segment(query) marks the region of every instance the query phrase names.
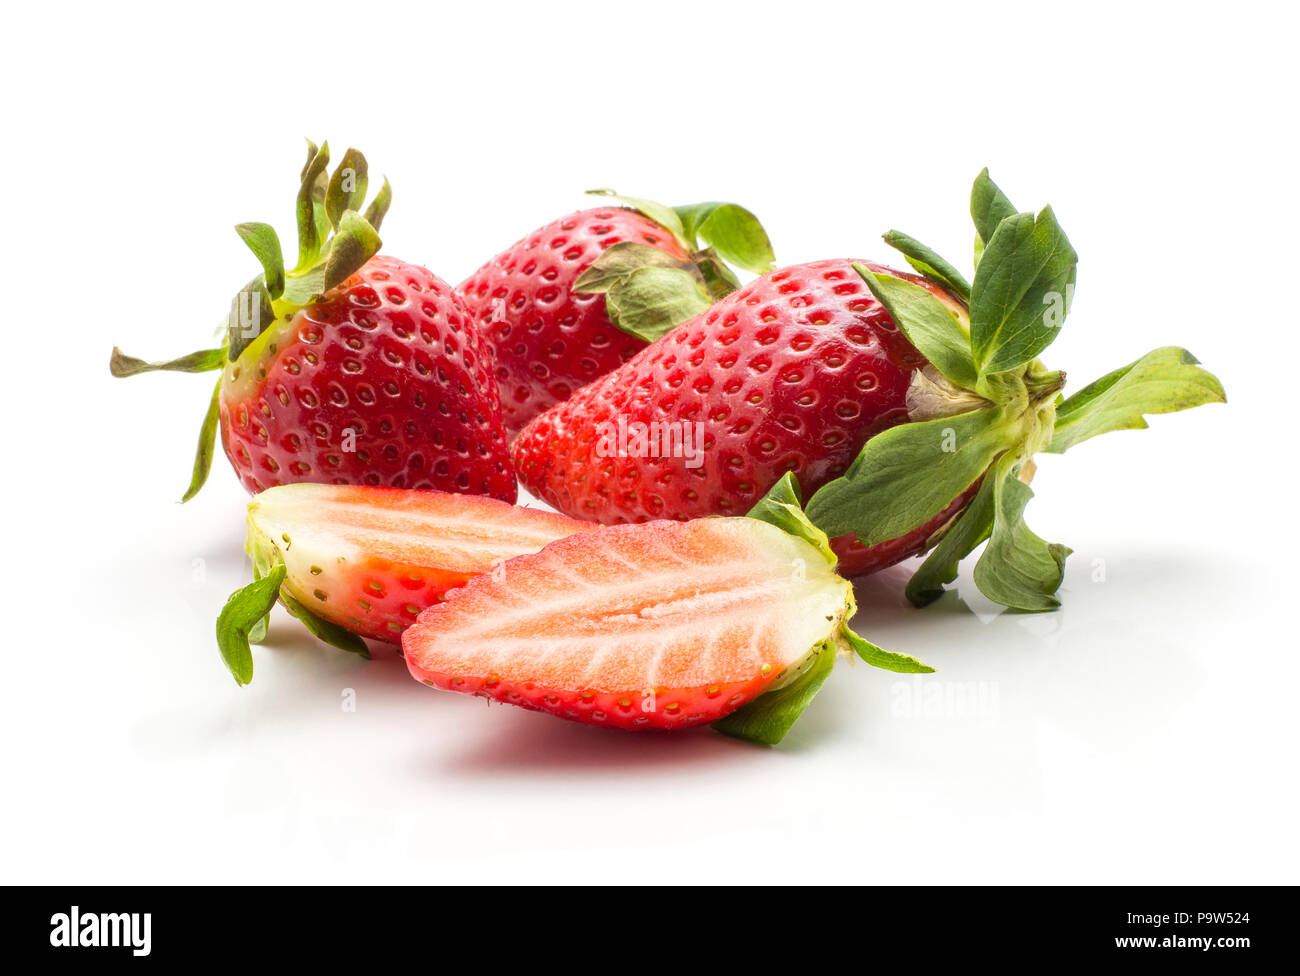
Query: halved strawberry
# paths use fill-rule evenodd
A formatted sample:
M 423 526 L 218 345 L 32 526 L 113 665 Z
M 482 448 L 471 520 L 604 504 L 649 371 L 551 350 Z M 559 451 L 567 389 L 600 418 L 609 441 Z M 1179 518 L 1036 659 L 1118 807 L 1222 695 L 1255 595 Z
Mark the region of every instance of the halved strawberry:
M 590 531 L 595 527 L 551 512 L 516 507 L 491 498 L 439 492 L 370 487 L 302 484 L 269 488 L 249 502 L 247 547 L 258 579 L 233 596 L 217 625 L 224 658 L 241 685 L 252 678 L 247 632 L 279 600 L 318 636 L 342 648 L 365 654 L 365 646 L 356 635 L 394 643 L 424 608 L 443 599 L 446 593 L 509 558 L 534 551 L 563 536 Z M 250 620 L 242 635 L 229 623 L 241 615 Z
M 496 574 L 478 577 L 423 614 L 403 636 L 402 645 L 413 677 L 442 689 L 478 695 L 594 725 L 626 729 L 675 730 L 719 721 L 721 731 L 769 743 L 778 741 L 824 682 L 838 647 L 852 648 L 869 662 L 891 670 L 929 671 L 915 659 L 882 651 L 846 627 L 855 610 L 852 585 L 837 575 L 826 537 L 803 517 L 788 474 L 749 517 L 654 522 L 610 527 L 554 542 L 538 553 L 509 559 Z

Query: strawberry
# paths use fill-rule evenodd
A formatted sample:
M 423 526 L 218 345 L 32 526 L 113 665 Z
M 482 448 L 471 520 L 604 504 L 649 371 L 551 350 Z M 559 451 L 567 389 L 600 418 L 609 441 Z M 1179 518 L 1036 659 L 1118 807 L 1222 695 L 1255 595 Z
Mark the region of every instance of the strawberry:
M 494 351 L 506 429 L 512 436 L 537 414 L 572 395 L 573 391 L 620 366 L 655 338 L 704 309 L 739 283 L 724 261 L 760 273 L 772 267 L 771 243 L 752 213 L 734 204 L 709 203 L 672 209 L 647 200 L 628 200 L 630 208 L 608 205 L 571 214 L 532 232 L 484 265 L 457 289 Z
M 1036 537 L 1023 522 L 1034 451 L 1060 452 L 1101 432 L 1146 426 L 1143 416 L 1224 400 L 1222 387 L 1188 352 L 1173 346 L 1159 349 L 1063 399 L 1064 374 L 1048 369 L 1036 358 L 1059 333 L 1073 293 L 1077 258 L 1049 207 L 1037 215 L 1017 212 L 984 171 L 972 191 L 977 271 L 972 284 L 936 253 L 897 231 L 885 235 L 919 275 L 846 259 L 816 262 L 767 274 L 657 341 L 621 367 L 534 420 L 511 445 L 524 486 L 568 515 L 608 523 L 738 513 L 788 470 L 812 493 L 807 515 L 833 538 L 848 573 L 870 571 L 933 548 L 907 591 L 917 605 L 935 599 L 956 575 L 958 561 L 988 539 L 974 579 L 990 599 L 1021 610 L 1052 610 L 1069 550 Z
M 913 373 L 925 362 L 846 259 L 791 266 L 761 277 L 645 349 L 637 357 L 536 419 L 516 440 L 511 448 L 522 482 L 531 492 L 567 514 L 607 524 L 744 512 L 788 470 L 811 492 L 844 473 L 868 438 L 907 419 L 907 394 Z M 636 424 L 671 423 L 685 434 L 702 430 L 698 453 L 714 462 L 691 467 L 691 458 L 619 448 L 620 436 L 627 447 Z M 868 552 L 850 537 L 836 541 L 842 572 L 854 574 L 918 553 L 939 521 L 890 546 Z M 957 299 L 919 276 L 909 276 L 961 315 L 966 311 Z
M 401 639 L 411 675 L 436 688 L 481 696 L 597 726 L 633 730 L 676 730 L 712 723 L 725 732 L 766 743 L 778 742 L 824 682 L 838 648 L 852 649 L 869 662 L 894 671 L 931 671 L 913 658 L 883 651 L 847 629 L 855 610 L 852 586 L 834 572 L 834 560 L 825 536 L 804 519 L 788 476 L 757 506 L 753 517 L 619 525 L 553 542 L 538 553 L 506 560 L 498 574 L 477 577 L 423 614 Z
M 223 346 L 155 365 L 113 351 L 111 370 L 118 377 L 154 370 L 222 371 L 202 431 L 191 484 L 183 500 L 193 497 L 207 478 L 217 423 L 225 452 L 248 492 L 296 482 L 383 485 L 483 494 L 513 502 L 516 492 L 488 351 L 471 316 L 450 286 L 424 268 L 379 254 L 378 230 L 391 196 L 387 181 L 363 216 L 357 212 L 367 193 L 367 166 L 361 153 L 349 149 L 330 179 L 328 145 L 311 146 L 298 197 L 299 262 L 286 273 L 278 237 L 268 224 L 241 224 L 236 228 L 265 269 L 235 298 Z
M 557 539 L 594 530 L 594 526 L 545 511 L 516 507 L 489 497 L 376 487 L 302 484 L 269 488 L 249 502 L 247 549 L 255 567 L 256 581 L 233 595 L 218 621 L 219 645 L 238 683 L 247 683 L 253 675 L 248 636 L 278 600 L 324 641 L 367 655 L 359 636 L 394 643 L 423 609 L 444 599 L 449 591 L 509 558 L 534 551 Z

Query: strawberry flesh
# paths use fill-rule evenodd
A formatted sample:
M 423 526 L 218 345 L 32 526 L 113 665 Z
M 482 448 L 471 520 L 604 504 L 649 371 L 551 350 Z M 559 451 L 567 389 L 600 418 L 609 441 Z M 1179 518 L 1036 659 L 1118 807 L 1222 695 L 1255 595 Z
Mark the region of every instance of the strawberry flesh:
M 795 675 L 815 651 L 834 638 L 852 603 L 851 586 L 835 574 L 826 559 L 807 543 L 757 519 L 732 518 L 617 526 L 557 541 L 536 554 L 509 559 L 498 574 L 477 577 L 422 614 L 401 640 L 409 669 L 416 678 L 440 689 L 481 696 L 589 724 L 632 730 L 672 730 L 713 722 Z
M 268 489 L 249 502 L 249 551 L 263 568 L 280 559 L 287 569 L 284 585 L 293 597 L 318 616 L 365 637 L 394 643 L 423 609 L 442 600 L 448 592 L 510 557 L 535 552 L 558 538 L 594 530 L 593 526 L 547 511 L 516 507 L 491 498 L 450 493 L 351 486 L 302 484 Z

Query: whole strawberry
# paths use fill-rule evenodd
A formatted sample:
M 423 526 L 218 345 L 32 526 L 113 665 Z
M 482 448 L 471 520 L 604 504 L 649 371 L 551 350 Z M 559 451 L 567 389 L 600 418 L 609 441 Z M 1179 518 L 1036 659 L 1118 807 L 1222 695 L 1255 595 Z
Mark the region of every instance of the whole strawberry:
M 644 200 L 628 200 L 630 208 L 609 205 L 574 213 L 534 231 L 484 265 L 457 288 L 494 351 L 506 429 L 512 436 L 536 415 L 569 397 L 574 391 L 615 369 L 672 327 L 684 322 L 739 285 L 727 262 L 757 274 L 771 269 L 773 261 L 769 238 L 752 213 L 736 205 L 717 203 L 671 208 Z
M 1223 400 L 1222 387 L 1184 349 L 1160 348 L 1063 400 L 1064 374 L 1046 369 L 1036 358 L 1058 334 L 1073 291 L 1077 258 L 1051 212 L 1018 213 L 984 171 L 974 185 L 971 208 L 978 232 L 974 284 L 929 249 L 901 233 L 885 235 L 921 276 L 839 259 L 796 266 L 766 275 L 665 336 L 621 367 L 531 422 L 511 449 L 525 487 L 566 514 L 608 523 L 744 513 L 787 470 L 810 492 L 807 515 L 832 538 L 845 575 L 870 571 L 934 548 L 907 591 L 915 603 L 930 602 L 956 575 L 958 561 L 986 540 L 990 542 L 975 571 L 976 582 L 990 599 L 1023 610 L 1053 609 L 1068 549 L 1037 538 L 1022 521 L 1035 450 L 1060 452 L 1101 432 L 1146 426 L 1143 416 Z
M 114 350 L 110 368 L 117 377 L 153 370 L 222 371 L 202 428 L 192 481 L 184 500 L 194 496 L 207 478 L 218 424 L 225 453 L 249 492 L 294 482 L 381 485 L 489 495 L 513 502 L 517 484 L 508 455 L 490 356 L 467 309 L 449 285 L 422 267 L 379 254 L 379 227 L 392 195 L 386 182 L 362 216 L 368 181 L 366 160 L 350 149 L 330 177 L 328 144 L 310 147 L 297 201 L 300 259 L 286 272 L 276 232 L 267 224 L 241 224 L 236 229 L 263 265 L 263 272 L 235 297 L 223 345 L 166 363 L 149 364 Z
M 512 450 L 521 479 L 531 492 L 567 514 L 608 524 L 747 512 L 787 470 L 810 492 L 845 472 L 868 437 L 907 419 L 907 393 L 913 372 L 925 362 L 847 260 L 828 260 L 784 268 L 757 279 L 644 350 L 619 370 L 604 377 L 538 418 L 516 439 Z M 838 547 L 844 573 L 859 573 L 872 566 L 876 554 L 856 551 L 847 538 Z M 919 276 L 907 276 L 929 288 L 957 314 L 966 313 L 959 301 Z M 923 536 L 890 550 L 890 562 L 913 555 Z

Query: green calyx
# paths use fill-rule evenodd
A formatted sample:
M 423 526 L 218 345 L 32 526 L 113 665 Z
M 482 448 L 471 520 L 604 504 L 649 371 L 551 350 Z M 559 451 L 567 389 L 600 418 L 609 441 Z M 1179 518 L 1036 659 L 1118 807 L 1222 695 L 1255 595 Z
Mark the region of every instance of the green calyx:
M 733 268 L 761 275 L 773 269 L 775 261 L 769 237 L 754 214 L 737 204 L 712 202 L 673 208 L 644 199 L 623 197 L 608 189 L 588 191 L 594 195 L 612 197 L 665 227 L 689 257 L 680 260 L 652 246 L 627 240 L 610 246 L 575 282 L 574 291 L 606 295 L 606 310 L 614 326 L 650 342 L 697 315 L 741 285 Z
M 929 523 L 965 493 L 979 487 L 965 507 L 927 540 L 930 552 L 907 588 L 908 599 L 920 606 L 937 599 L 957 576 L 960 561 L 987 541 L 974 572 L 975 583 L 989 599 L 1013 609 L 1032 612 L 1055 609 L 1069 548 L 1042 540 L 1023 522 L 1035 452 L 1059 453 L 1102 432 L 1147 427 L 1144 417 L 1226 400 L 1221 384 L 1183 348 L 1159 348 L 1064 399 L 1065 374 L 1045 367 L 1037 357 L 1055 340 L 1068 314 L 1076 279 L 1077 256 L 1049 206 L 1036 214 L 1018 212 L 984 170 L 976 179 L 970 201 L 976 230 L 975 273 L 969 284 L 957 269 L 917 240 L 893 230 L 884 236 L 923 277 L 963 301 L 969 315 L 962 315 L 921 285 L 855 264 L 867 286 L 930 365 L 914 374 L 907 398 L 909 421 L 871 438 L 843 476 L 824 485 L 808 503 L 807 516 L 831 537 L 852 533 L 868 547 L 902 536 Z
M 837 652 L 845 651 L 878 668 L 897 673 L 931 673 L 934 669 L 911 656 L 882 649 L 854 632 L 848 625 L 857 611 L 851 589 L 846 582 L 847 600 L 842 618 L 833 622 L 828 638 L 815 646 L 800 665 L 754 700 L 714 723 L 711 727 L 725 734 L 766 745 L 775 745 L 782 739 L 819 691 L 832 669 Z M 833 567 L 836 561 L 826 533 L 813 524 L 804 513 L 801 503 L 801 491 L 792 473 L 786 473 L 750 511 L 748 517 L 764 521 L 808 543 Z
M 369 650 L 361 638 L 332 622 L 319 617 L 299 601 L 292 593 L 283 556 L 278 545 L 255 524 L 252 516 L 256 503 L 250 503 L 246 549 L 254 567 L 254 581 L 232 594 L 219 614 L 216 625 L 217 642 L 223 660 L 238 684 L 246 686 L 253 678 L 253 662 L 250 644 L 260 642 L 266 634 L 268 614 L 277 602 L 302 623 L 311 634 L 324 643 L 369 659 Z
M 391 201 L 391 188 L 386 178 L 369 205 L 364 206 L 370 181 L 365 157 L 356 149 L 348 149 L 331 175 L 328 142 L 319 146 L 309 141 L 307 160 L 300 173 L 296 204 L 298 258 L 296 266 L 287 270 L 278 234 L 270 224 L 251 222 L 237 225 L 235 230 L 257 259 L 263 271 L 240 290 L 232 301 L 221 346 L 160 363 L 150 363 L 125 355 L 115 347 L 109 364 L 113 376 L 126 377 L 149 371 L 203 372 L 222 369 L 246 356 L 260 355 L 260 340 L 277 322 L 286 328 L 298 311 L 338 285 L 362 267 L 382 247 L 378 231 Z M 217 427 L 217 397 L 215 393 L 202 425 L 191 482 L 181 501 L 189 501 L 202 488 L 210 469 Z

